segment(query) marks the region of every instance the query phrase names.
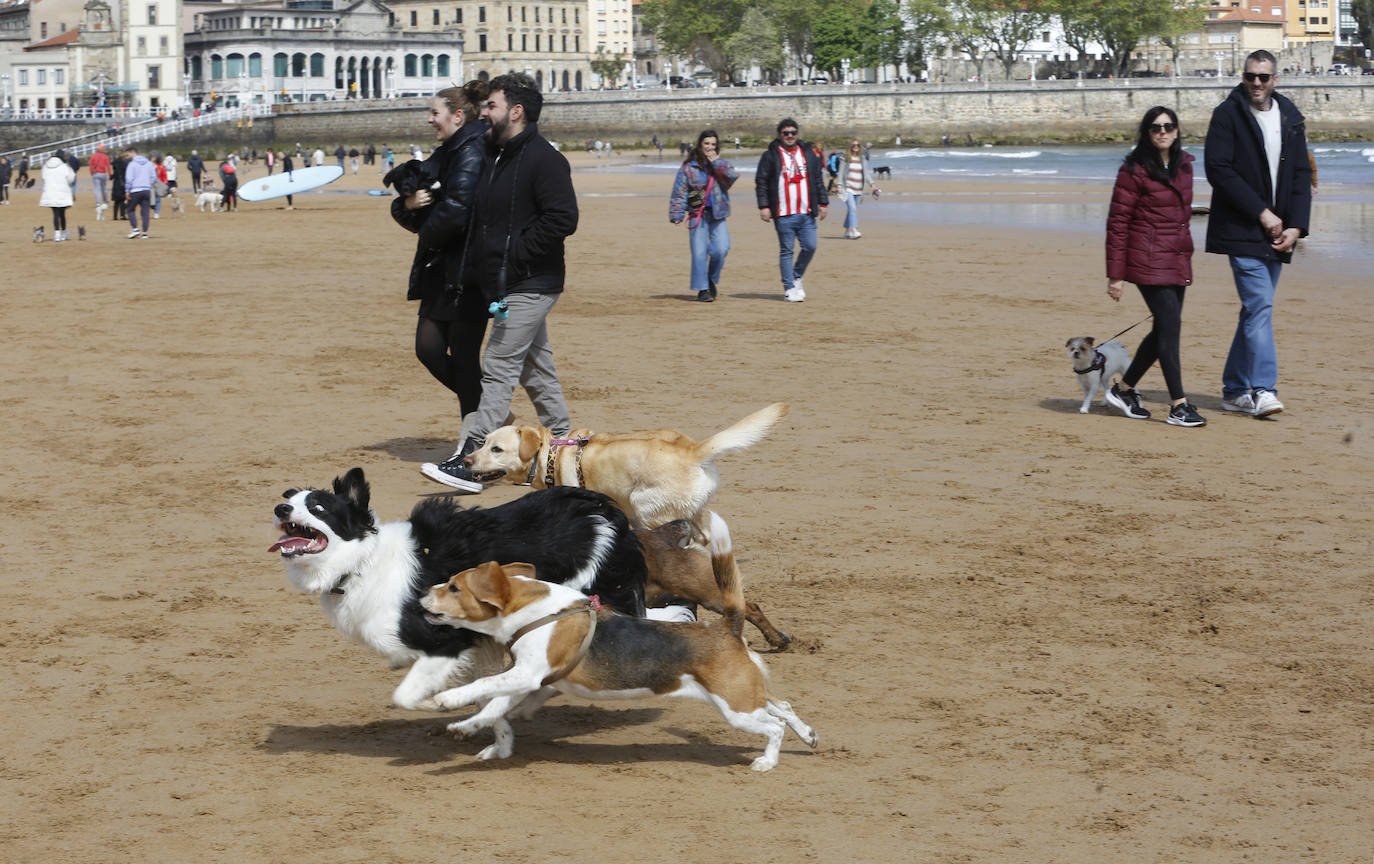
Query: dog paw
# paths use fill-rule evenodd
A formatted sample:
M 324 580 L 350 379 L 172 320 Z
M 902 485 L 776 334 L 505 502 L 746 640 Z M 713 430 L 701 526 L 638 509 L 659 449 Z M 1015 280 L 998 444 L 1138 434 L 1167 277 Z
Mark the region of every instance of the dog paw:
M 488 761 L 506 759 L 512 755 L 513 749 L 510 745 L 504 745 L 499 742 L 488 746 L 479 752 L 475 758 L 484 761 Z
M 459 687 L 454 689 L 443 691 L 434 695 L 431 699 L 425 701 L 431 701 L 437 710 L 453 710 L 466 704 L 461 697 L 454 695 Z
M 479 730 L 467 720 L 451 723 L 446 726 L 446 732 L 457 740 L 464 740 L 470 737 Z
M 757 758 L 751 763 L 751 769 L 758 772 L 765 772 L 770 770 L 777 765 L 777 758 L 771 758 L 765 755 Z

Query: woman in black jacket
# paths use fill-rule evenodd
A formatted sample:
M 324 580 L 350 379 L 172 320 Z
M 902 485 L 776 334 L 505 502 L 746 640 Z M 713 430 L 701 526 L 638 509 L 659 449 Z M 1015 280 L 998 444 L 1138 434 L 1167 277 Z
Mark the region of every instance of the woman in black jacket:
M 485 156 L 483 135 L 487 126 L 476 117 L 489 92 L 485 82 L 472 80 L 462 87 L 452 87 L 439 91 L 430 102 L 427 121 L 435 130 L 439 145 L 420 169 L 423 177 L 436 179 L 413 193 L 392 200 L 392 216 L 398 224 L 419 236 L 410 276 L 407 299 L 421 301 L 414 348 L 418 359 L 438 381 L 458 396 L 465 429 L 481 398 L 481 372 L 480 351 L 489 314 L 479 292 L 462 292 L 459 274 L 475 190 Z

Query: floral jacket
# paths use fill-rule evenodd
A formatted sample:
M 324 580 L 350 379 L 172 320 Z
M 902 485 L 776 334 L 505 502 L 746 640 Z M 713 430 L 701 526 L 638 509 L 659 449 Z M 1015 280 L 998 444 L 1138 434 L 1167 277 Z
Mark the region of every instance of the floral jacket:
M 670 197 L 669 208 L 670 221 L 676 224 L 687 218 L 696 219 L 698 210 L 688 208 L 689 191 L 704 192 L 711 176 L 694 161 L 685 161 L 677 174 Z M 732 165 L 724 159 L 717 159 L 713 167 L 714 181 L 711 185 L 708 204 L 715 219 L 724 219 L 729 216 L 730 210 L 728 191 L 738 176 Z

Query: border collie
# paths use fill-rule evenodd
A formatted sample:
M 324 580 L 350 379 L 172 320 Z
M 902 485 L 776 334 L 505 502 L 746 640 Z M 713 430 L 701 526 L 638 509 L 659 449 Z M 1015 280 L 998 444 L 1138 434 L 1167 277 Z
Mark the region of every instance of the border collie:
M 362 469 L 355 467 L 333 482 L 333 491 L 288 489 L 274 509 L 275 525 L 281 536 L 268 550 L 280 553 L 294 587 L 318 595 L 325 614 L 341 633 L 389 658 L 394 668 L 414 663 L 392 696 L 395 706 L 410 709 L 436 709 L 432 695 L 459 683 L 499 671 L 505 663 L 504 650 L 488 637 L 428 622 L 419 601 L 431 586 L 447 582 L 451 575 L 489 561 L 532 563 L 544 579 L 599 596 L 602 603 L 628 615 L 644 616 L 645 561 L 625 515 L 603 494 L 568 486 L 533 492 L 510 503 L 487 509 L 462 509 L 448 499 L 428 499 L 416 505 L 407 521 L 380 523 L 369 508 L 370 490 Z

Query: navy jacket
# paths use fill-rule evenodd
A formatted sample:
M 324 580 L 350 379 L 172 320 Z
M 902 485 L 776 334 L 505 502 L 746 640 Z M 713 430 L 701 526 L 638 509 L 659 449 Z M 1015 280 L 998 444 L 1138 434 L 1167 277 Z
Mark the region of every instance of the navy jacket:
M 777 184 L 782 165 L 781 154 L 782 141 L 774 138 L 761 156 L 756 170 L 755 183 L 757 207 L 770 209 L 774 217 L 778 215 L 779 203 Z M 813 217 L 818 215 L 820 206 L 828 206 L 828 197 L 823 180 L 824 170 L 820 156 L 816 155 L 813 143 L 799 141 L 798 145 L 803 149 L 807 167 L 807 179 L 809 187 L 809 212 Z
M 1308 156 L 1304 117 L 1290 100 L 1276 92 L 1272 97 L 1281 118 L 1281 146 L 1277 190 L 1271 190 L 1271 179 L 1261 131 L 1250 111 L 1244 87 L 1239 84 L 1213 112 L 1206 139 L 1204 161 L 1207 178 L 1213 189 L 1206 244 L 1207 252 L 1290 262 L 1292 253 L 1276 253 L 1258 220 L 1261 212 L 1268 207 L 1283 221 L 1284 228 L 1300 228 L 1302 237 L 1308 234 L 1311 203 L 1311 170 Z

